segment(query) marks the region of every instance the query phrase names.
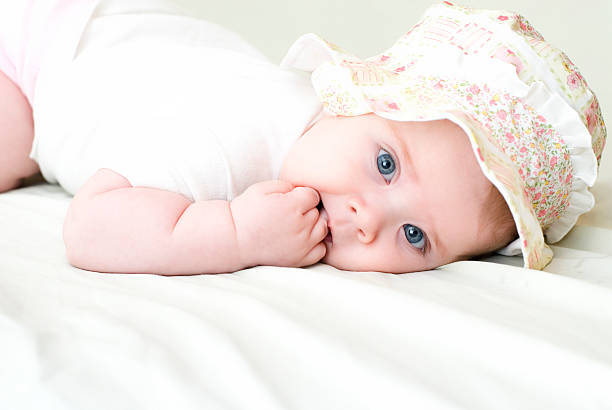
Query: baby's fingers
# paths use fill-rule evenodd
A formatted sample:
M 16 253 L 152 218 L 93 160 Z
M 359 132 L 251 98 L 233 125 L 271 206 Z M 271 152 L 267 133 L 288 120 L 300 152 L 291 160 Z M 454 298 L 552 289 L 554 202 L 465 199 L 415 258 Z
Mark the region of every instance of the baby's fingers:
M 318 192 L 312 188 L 306 187 L 296 187 L 285 195 L 297 202 L 298 208 L 302 213 L 306 213 L 317 206 L 319 202 L 320 198 Z
M 318 243 L 304 258 L 302 261 L 301 266 L 309 266 L 314 264 L 318 262 L 325 256 L 326 252 L 326 246 L 322 243 Z
M 318 243 L 322 241 L 326 236 L 328 232 L 328 227 L 326 218 L 320 216 L 314 225 L 311 234 L 311 240 Z
M 305 212 L 302 217 L 302 223 L 300 229 L 308 230 L 310 233 L 314 228 L 316 226 L 317 222 L 320 218 L 319 210 L 316 208 L 312 208 Z
M 290 192 L 293 188 L 292 184 L 288 182 L 280 180 L 267 180 L 251 185 L 261 193 L 265 195 L 267 194 L 280 193 L 286 193 Z

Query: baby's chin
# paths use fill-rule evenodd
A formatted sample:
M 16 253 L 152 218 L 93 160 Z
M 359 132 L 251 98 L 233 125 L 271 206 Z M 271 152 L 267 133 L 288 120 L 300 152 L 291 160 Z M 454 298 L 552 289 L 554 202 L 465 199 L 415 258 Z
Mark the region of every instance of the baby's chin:
M 355 258 L 344 258 L 339 255 L 326 243 L 327 252 L 320 262 L 328 265 L 340 270 L 359 272 L 375 272 L 393 274 L 400 274 L 426 271 L 434 269 L 447 263 L 434 264 L 431 266 L 426 266 L 412 267 L 406 266 L 402 267 L 398 266 L 378 266 L 372 263 L 363 263 L 359 261 L 355 261 Z
M 319 262 L 333 267 L 339 270 L 347 271 L 360 272 L 371 271 L 385 273 L 394 273 L 392 272 L 385 272 L 380 269 L 372 269 L 372 266 L 362 266 L 353 262 L 352 263 L 347 261 L 339 260 L 329 248 L 328 244 L 326 244 L 327 250 L 326 255 Z

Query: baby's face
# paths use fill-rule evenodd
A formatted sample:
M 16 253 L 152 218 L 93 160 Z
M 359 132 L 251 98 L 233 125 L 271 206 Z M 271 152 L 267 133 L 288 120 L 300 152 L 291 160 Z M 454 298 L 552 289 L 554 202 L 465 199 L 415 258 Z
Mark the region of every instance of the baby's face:
M 315 123 L 292 147 L 282 166 L 280 178 L 296 185 L 312 187 L 319 192 L 323 206 L 321 213 L 327 216 L 330 234 L 325 241 L 327 252 L 323 262 L 344 270 L 389 272 L 398 273 L 431 269 L 476 252 L 490 237 L 490 233 L 479 231 L 479 222 L 485 198 L 491 186 L 478 165 L 466 135 L 457 125 L 447 120 L 420 122 L 395 122 L 370 114 L 354 117 L 324 117 Z

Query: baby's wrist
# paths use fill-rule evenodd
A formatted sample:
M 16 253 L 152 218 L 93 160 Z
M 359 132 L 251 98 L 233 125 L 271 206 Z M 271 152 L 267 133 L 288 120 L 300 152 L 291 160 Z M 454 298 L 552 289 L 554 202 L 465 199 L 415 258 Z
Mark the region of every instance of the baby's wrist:
M 235 218 L 235 210 L 233 206 L 234 202 L 232 201 L 228 201 L 228 209 L 232 224 L 232 236 L 235 250 L 236 250 L 235 260 L 240 265 L 240 269 L 242 269 L 258 265 L 257 261 L 255 259 L 256 254 L 252 250 L 252 241 L 248 240 L 248 235 L 243 234 L 243 225 L 240 220 L 240 217 Z

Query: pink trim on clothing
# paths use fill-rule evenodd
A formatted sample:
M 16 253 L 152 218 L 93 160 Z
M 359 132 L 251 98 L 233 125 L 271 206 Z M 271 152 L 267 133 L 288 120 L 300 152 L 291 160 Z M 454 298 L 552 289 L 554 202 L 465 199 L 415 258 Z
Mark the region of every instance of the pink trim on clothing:
M 15 67 L 13 63 L 9 58 L 4 48 L 0 42 L 0 71 L 10 78 L 14 83 L 18 84 L 17 77 L 17 73 Z
M 65 33 L 68 28 L 75 37 L 75 48 L 78 43 L 78 37 L 84 28 L 99 0 L 59 0 L 42 2 L 38 0 L 11 1 L 0 7 L 0 11 L 4 16 L 0 20 L 4 27 L 0 29 L 0 70 L 19 86 L 32 106 L 38 75 L 47 57 L 47 51 L 53 42 L 59 38 L 59 33 Z

